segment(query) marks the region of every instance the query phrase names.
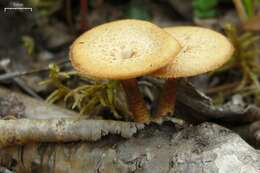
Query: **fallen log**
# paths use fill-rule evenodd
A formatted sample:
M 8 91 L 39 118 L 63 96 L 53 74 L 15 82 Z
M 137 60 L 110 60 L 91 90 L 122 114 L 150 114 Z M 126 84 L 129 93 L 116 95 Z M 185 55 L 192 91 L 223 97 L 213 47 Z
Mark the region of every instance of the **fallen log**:
M 11 147 L 4 150 L 0 150 L 0 164 L 14 172 L 21 173 L 50 173 L 70 173 L 74 172 L 81 173 L 91 173 L 95 172 L 102 173 L 128 173 L 132 172 L 145 173 L 225 173 L 256 173 L 260 172 L 260 153 L 255 150 L 245 142 L 236 134 L 229 130 L 218 125 L 210 123 L 204 123 L 195 127 L 191 127 L 176 133 L 175 127 L 170 123 L 165 123 L 161 126 L 155 125 L 151 125 L 144 129 L 139 131 L 136 135 L 129 139 L 126 139 L 119 136 L 109 135 L 95 142 L 61 143 L 52 143 L 30 144 L 19 147 Z

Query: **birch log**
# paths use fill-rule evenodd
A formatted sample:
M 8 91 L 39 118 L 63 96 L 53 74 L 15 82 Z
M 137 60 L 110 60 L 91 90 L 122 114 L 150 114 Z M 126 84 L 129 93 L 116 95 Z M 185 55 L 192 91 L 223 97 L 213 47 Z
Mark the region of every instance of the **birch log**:
M 218 125 L 206 123 L 193 127 L 191 127 L 177 133 L 173 125 L 166 123 L 161 126 L 155 125 L 151 125 L 141 131 L 135 136 L 129 139 L 125 139 L 119 136 L 110 135 L 95 142 L 89 142 L 54 144 L 47 143 L 26 145 L 22 147 L 16 147 L 8 148 L 0 151 L 0 164 L 17 173 L 113 173 L 206 173 L 260 173 L 260 153 L 252 148 L 235 133 Z

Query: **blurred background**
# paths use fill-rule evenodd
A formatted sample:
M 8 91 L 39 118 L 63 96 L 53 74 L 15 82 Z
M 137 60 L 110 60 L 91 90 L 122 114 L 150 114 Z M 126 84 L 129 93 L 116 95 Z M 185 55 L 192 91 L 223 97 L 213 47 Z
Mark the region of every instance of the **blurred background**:
M 260 69 L 260 62 L 259 57 L 260 53 L 259 44 L 260 37 L 259 33 L 260 29 L 260 0 L 143 0 L 36 0 L 21 0 L 19 1 L 1 0 L 0 5 L 0 78 L 1 85 L 17 91 L 21 91 L 27 94 L 40 99 L 44 99 L 56 88 L 38 84 L 48 76 L 48 64 L 53 63 L 60 64 L 62 70 L 70 70 L 71 66 L 68 63 L 68 53 L 69 47 L 73 40 L 82 33 L 95 26 L 104 23 L 115 20 L 129 18 L 147 20 L 152 22 L 162 27 L 168 26 L 195 25 L 211 28 L 220 32 L 226 35 L 234 45 L 236 49 L 235 53 L 231 60 L 223 67 L 215 72 L 189 79 L 197 87 L 208 95 L 212 97 L 215 105 L 222 105 L 227 102 L 232 101 L 243 105 L 254 104 L 260 106 L 260 87 L 259 83 Z M 12 76 L 14 72 L 18 72 L 18 77 L 14 78 Z M 30 75 L 23 75 L 23 73 L 30 73 Z

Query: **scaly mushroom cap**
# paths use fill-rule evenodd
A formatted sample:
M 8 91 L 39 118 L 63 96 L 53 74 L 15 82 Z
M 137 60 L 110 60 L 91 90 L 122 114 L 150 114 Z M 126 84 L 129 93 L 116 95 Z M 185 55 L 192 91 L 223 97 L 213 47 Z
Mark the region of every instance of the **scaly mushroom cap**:
M 181 45 L 182 49 L 179 53 L 176 58 L 171 61 L 168 65 L 157 71 L 152 74 L 154 76 L 164 78 L 169 78 L 186 77 L 193 76 L 211 71 L 216 69 L 223 65 L 233 55 L 234 49 L 231 43 L 226 37 L 219 33 L 209 29 L 198 27 L 185 26 L 181 27 L 173 27 L 165 28 L 165 30 L 171 34 Z
M 70 59 L 74 68 L 83 74 L 102 79 L 128 79 L 138 77 L 152 72 L 161 68 L 169 63 L 177 55 L 181 48 L 178 42 L 167 32 L 155 25 L 149 22 L 138 20 L 121 20 L 112 22 L 98 26 L 86 32 L 74 41 L 70 49 Z

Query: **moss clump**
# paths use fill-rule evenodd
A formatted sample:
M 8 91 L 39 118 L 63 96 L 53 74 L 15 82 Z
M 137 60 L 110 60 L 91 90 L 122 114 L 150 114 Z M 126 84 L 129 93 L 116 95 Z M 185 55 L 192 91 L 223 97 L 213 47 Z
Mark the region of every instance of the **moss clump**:
M 50 71 L 49 72 L 49 79 L 41 83 L 44 84 L 49 84 L 57 88 L 47 97 L 47 102 L 52 103 L 62 100 L 69 104 L 71 108 L 79 110 L 81 114 L 86 114 L 90 113 L 98 107 L 104 108 L 108 108 L 113 114 L 116 119 L 121 117 L 118 112 L 122 112 L 122 108 L 119 108 L 115 101 L 118 93 L 120 89 L 120 85 L 118 81 L 103 81 L 95 80 L 88 78 L 80 76 L 76 71 L 68 72 L 61 72 L 59 67 L 54 64 L 50 64 L 49 67 Z M 67 83 L 73 78 L 71 77 L 78 77 L 82 81 L 79 85 L 74 88 L 69 87 Z

